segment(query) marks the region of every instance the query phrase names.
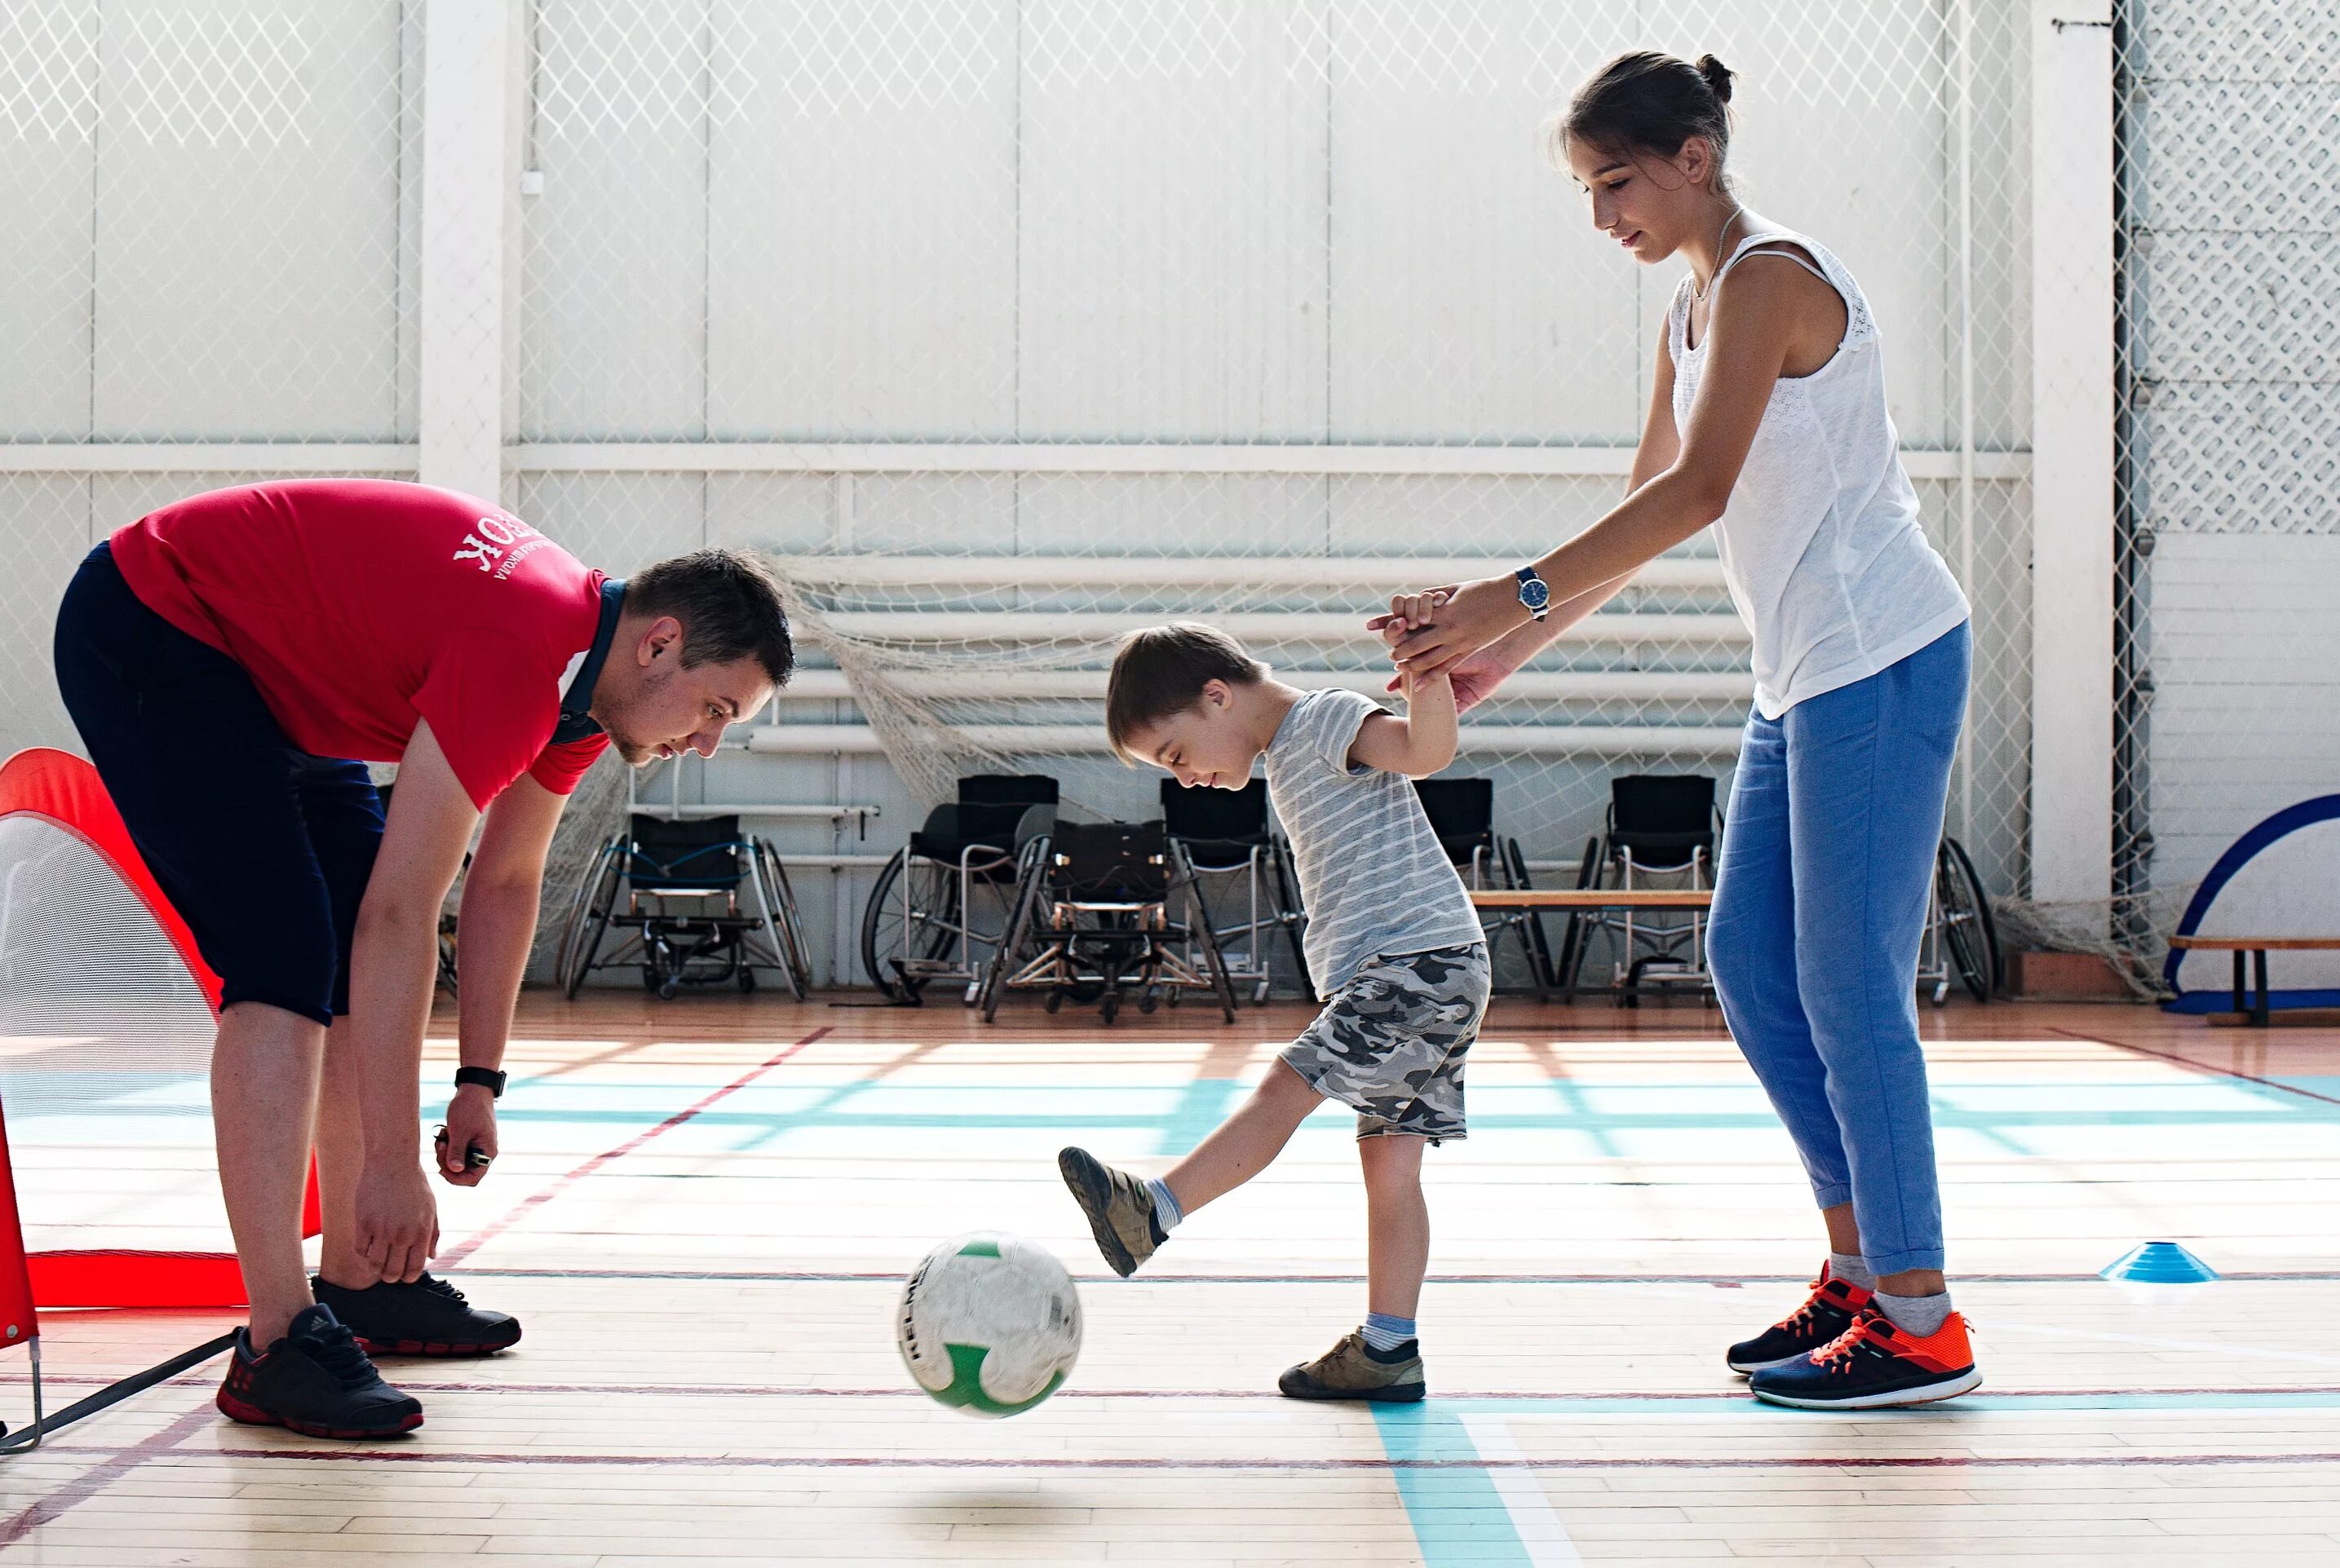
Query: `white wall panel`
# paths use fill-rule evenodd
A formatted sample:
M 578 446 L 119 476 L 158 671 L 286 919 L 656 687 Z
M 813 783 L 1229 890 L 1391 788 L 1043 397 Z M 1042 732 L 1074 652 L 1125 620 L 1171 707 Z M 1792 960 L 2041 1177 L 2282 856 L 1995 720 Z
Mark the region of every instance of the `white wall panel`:
M 1336 439 L 1630 442 L 1638 432 L 1652 340 L 1634 326 L 1640 270 L 1591 231 L 1577 186 L 1543 160 L 1537 127 L 1579 78 L 1629 44 L 1636 29 L 1611 6 L 1502 0 L 1457 12 L 1375 0 L 1332 0 L 1327 19 L 1332 158 L 1333 421 Z
M 402 16 L 379 0 L 315 0 L 294 10 L 262 13 L 243 5 L 126 0 L 104 8 L 95 199 L 93 430 L 101 437 L 381 439 L 392 434 L 400 412 Z
M 1315 439 L 1325 433 L 1325 204 L 1324 92 L 1303 64 L 1308 42 L 1293 39 L 1289 0 L 1166 0 L 1122 5 L 1031 0 L 1024 15 L 1018 313 L 1020 364 L 1016 434 L 1026 439 Z
M 2157 885 L 2177 885 L 2198 877 L 2236 836 L 2271 812 L 2306 796 L 2340 791 L 2340 535 L 2165 535 L 2152 555 L 2153 633 L 2151 661 L 2157 685 L 2151 709 L 2152 818 L 2157 848 L 2154 869 Z
M 712 126 L 709 164 L 709 422 L 718 439 L 838 433 L 917 439 L 1007 436 L 1015 423 L 1017 21 L 1013 0 L 895 0 L 763 5 L 727 1 L 715 13 L 743 88 Z

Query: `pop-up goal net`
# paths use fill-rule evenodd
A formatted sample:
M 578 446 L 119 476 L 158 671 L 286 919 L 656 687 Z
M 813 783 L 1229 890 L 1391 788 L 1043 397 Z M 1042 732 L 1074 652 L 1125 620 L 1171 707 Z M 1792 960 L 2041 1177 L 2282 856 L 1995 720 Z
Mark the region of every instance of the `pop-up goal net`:
M 216 1169 L 208 1078 L 219 985 L 138 854 L 94 766 L 69 753 L 34 748 L 0 764 L 0 1347 L 27 1345 L 32 1356 L 34 1423 L 0 1439 L 0 1452 L 37 1445 L 43 1435 L 225 1350 L 229 1336 L 213 1339 L 43 1417 L 36 1308 L 110 1307 L 225 1307 L 245 1303 Z M 317 1198 L 312 1164 L 303 1234 L 317 1233 Z
M 215 1307 L 244 1302 L 216 1169 L 208 1087 L 218 983 L 135 851 L 93 766 L 64 752 L 34 748 L 0 764 L 0 1105 L 35 1298 L 39 1306 Z

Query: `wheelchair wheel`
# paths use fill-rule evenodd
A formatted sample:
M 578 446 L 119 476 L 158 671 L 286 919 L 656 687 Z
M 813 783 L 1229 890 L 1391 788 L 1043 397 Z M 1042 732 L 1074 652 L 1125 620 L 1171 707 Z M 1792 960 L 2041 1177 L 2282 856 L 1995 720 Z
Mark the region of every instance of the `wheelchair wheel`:
M 566 999 L 574 1000 L 592 966 L 611 916 L 621 875 L 622 837 L 614 837 L 602 847 L 580 875 L 556 961 L 555 974 Z
M 1957 840 L 1945 835 L 1938 851 L 1935 879 L 1937 898 L 1945 944 L 1962 983 L 1977 1001 L 1988 1001 L 2002 982 L 2001 960 L 1997 934 L 1988 902 L 1969 857 Z
M 769 912 L 779 940 L 780 956 L 791 979 L 790 988 L 800 999 L 809 992 L 812 982 L 809 947 L 803 932 L 799 910 L 785 869 L 768 841 L 758 839 L 755 845 L 756 861 L 762 885 L 774 905 Z
M 926 976 L 900 974 L 895 962 L 906 954 L 913 961 L 939 962 L 950 950 L 959 918 L 957 878 L 951 869 L 922 857 L 912 858 L 907 848 L 897 852 L 880 871 L 865 910 L 861 937 L 861 959 L 864 971 L 877 988 L 892 1001 L 916 1003 L 927 981 Z

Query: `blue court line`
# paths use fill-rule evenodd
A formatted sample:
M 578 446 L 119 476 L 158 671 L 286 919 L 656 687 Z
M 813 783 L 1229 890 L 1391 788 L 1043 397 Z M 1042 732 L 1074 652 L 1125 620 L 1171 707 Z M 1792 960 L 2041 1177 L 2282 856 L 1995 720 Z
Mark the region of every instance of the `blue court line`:
M 1487 1471 L 1471 1466 L 1396 1468 L 1391 1474 L 1427 1568 L 1449 1568 L 1460 1564 L 1487 1565 L 1491 1568 L 1532 1568 L 1532 1560 Z M 1462 1409 L 1452 1402 L 1430 1401 L 1419 1405 L 1371 1405 L 1384 1455 L 1394 1463 L 1478 1460 L 1479 1453 L 1462 1420 Z
M 1810 1422 L 1816 1413 L 1776 1407 L 1741 1394 L 1684 1397 L 1615 1396 L 1431 1400 L 1417 1405 L 1371 1405 L 1385 1455 L 1396 1464 L 1443 1460 L 1444 1465 L 1394 1469 L 1391 1474 L 1427 1568 L 1531 1568 L 1533 1561 L 1487 1470 L 1466 1463 L 1482 1458 L 1464 1421 L 1470 1415 L 1562 1419 L 1588 1415 L 1730 1415 L 1787 1423 Z M 1839 1418 L 1953 1423 L 1969 1415 L 2025 1411 L 2272 1410 L 2284 1409 L 2340 1410 L 2340 1389 L 2199 1392 L 1972 1395 L 1916 1409 L 1845 1411 Z

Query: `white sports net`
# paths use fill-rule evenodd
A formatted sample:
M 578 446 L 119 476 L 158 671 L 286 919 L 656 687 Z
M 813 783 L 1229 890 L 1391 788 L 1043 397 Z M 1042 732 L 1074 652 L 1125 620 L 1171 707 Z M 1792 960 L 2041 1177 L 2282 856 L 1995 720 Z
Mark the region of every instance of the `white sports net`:
M 1581 76 L 1625 47 L 1715 53 L 1740 72 L 1733 168 L 1752 207 L 1821 239 L 1859 278 L 1883 326 L 1894 413 L 1932 534 L 1978 607 L 1974 704 L 1948 821 L 2002 900 L 2030 893 L 2032 321 L 2031 224 L 2033 7 L 2018 0 L 1657 0 L 1624 10 L 1587 0 L 534 0 L 524 29 L 505 425 L 506 501 L 593 564 L 619 572 L 703 543 L 756 544 L 788 558 L 812 646 L 808 672 L 749 754 L 721 758 L 704 786 L 723 801 L 883 805 L 869 836 L 810 817 L 778 822 L 828 978 L 847 978 L 868 872 L 963 764 L 1044 767 L 1098 813 L 1150 813 L 1153 784 L 1103 761 L 1094 679 L 1114 633 L 1167 615 L 1254 619 L 1253 641 L 1296 678 L 1366 680 L 1374 650 L 1344 628 L 1391 587 L 1548 548 L 1617 498 L 1673 270 L 1637 270 L 1604 248 L 1535 132 Z M 54 0 L 0 7 L 0 176 L 13 225 L 0 265 L 0 450 L 21 567 L 0 589 L 0 656 L 41 670 L 56 592 L 88 544 L 163 498 L 273 470 L 262 443 L 381 443 L 348 469 L 412 474 L 419 410 L 426 8 L 413 0 Z M 2331 242 L 2334 0 L 2117 0 L 2114 36 L 2121 157 L 2122 453 L 2117 906 L 2042 911 L 2052 941 L 2149 950 L 2166 902 L 2249 820 L 2340 778 L 2340 626 L 2332 608 L 2330 290 L 2314 282 Z M 1745 652 L 1699 542 L 1474 720 L 1462 767 L 1496 778 L 1498 823 L 1539 861 L 1573 863 L 1617 771 L 1728 768 Z M 0 695 L 0 742 L 72 741 L 46 681 Z M 623 791 L 598 777 L 564 833 L 556 875 L 614 826 Z
M 27 1250 L 232 1251 L 213 1150 L 208 1086 L 214 1018 L 169 937 L 106 861 L 78 838 L 45 819 L 20 814 L 0 818 L 0 1092 Z

